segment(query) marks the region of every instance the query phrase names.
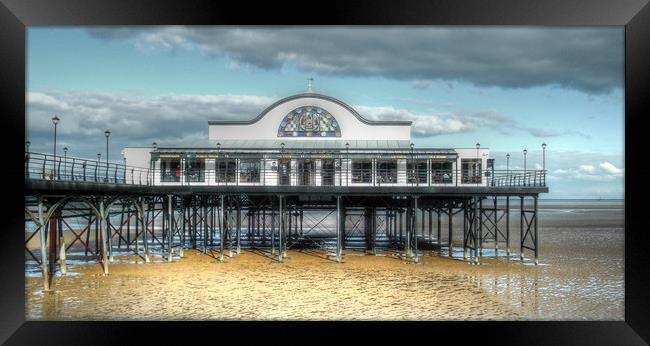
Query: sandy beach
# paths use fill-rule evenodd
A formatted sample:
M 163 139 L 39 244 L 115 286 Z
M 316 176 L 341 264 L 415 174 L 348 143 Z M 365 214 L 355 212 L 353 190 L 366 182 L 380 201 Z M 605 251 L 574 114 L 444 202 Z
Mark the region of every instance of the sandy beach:
M 424 256 L 419 264 L 408 263 L 389 251 L 381 252 L 379 256 L 366 255 L 362 252 L 346 250 L 343 263 L 337 263 L 328 259 L 324 251 L 291 250 L 283 263 L 276 262 L 266 250 L 245 250 L 239 255 L 219 263 L 215 257 L 186 249 L 184 258 L 175 257 L 169 264 L 159 256 L 153 256 L 153 262 L 146 264 L 136 256 L 116 257 L 107 276 L 102 275 L 101 266 L 92 260 L 68 266 L 68 276 L 55 275 L 51 292 L 42 292 L 42 279 L 37 272 L 26 276 L 26 318 L 33 320 L 332 320 L 624 320 L 624 234 L 621 208 L 609 212 L 601 211 L 591 216 L 592 211 L 541 210 L 545 227 L 540 228 L 540 266 L 531 265 L 529 253 L 523 264 L 516 253 L 509 258 L 482 257 L 479 266 L 462 260 L 462 253 L 454 258 L 438 255 Z M 518 230 L 513 232 L 513 244 L 517 244 Z

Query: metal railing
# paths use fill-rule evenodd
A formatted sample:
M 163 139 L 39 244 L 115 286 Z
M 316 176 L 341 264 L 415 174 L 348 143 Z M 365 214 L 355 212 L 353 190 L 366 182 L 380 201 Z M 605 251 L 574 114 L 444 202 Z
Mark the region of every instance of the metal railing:
M 162 170 L 131 166 L 88 159 L 55 156 L 39 153 L 26 153 L 25 162 L 25 178 L 32 179 L 92 182 L 118 184 L 147 185 L 252 186 L 400 186 L 423 187 L 453 186 L 468 187 L 546 187 L 546 170 L 484 170 L 477 172 L 462 169 L 416 170 L 373 168 L 354 168 L 344 160 L 333 167 L 323 168 L 317 165 L 301 170 L 298 165 L 278 167 L 270 164 L 272 160 L 264 161 L 260 159 L 260 165 L 248 165 L 242 170 L 238 166 L 217 170 L 213 164 L 198 168 L 191 168 L 179 166 Z
M 150 185 L 153 181 L 151 173 L 149 169 L 102 161 L 70 157 L 64 157 L 30 152 L 25 154 L 25 178 L 30 179 L 52 180 L 65 181 L 76 181 L 119 184 L 146 185 Z

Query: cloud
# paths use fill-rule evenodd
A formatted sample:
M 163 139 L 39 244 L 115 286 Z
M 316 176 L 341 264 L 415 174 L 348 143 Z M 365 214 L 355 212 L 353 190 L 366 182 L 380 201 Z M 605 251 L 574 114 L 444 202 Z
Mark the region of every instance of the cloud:
M 92 92 L 69 92 L 52 91 L 48 92 L 28 92 L 26 96 L 28 113 L 27 126 L 32 150 L 50 152 L 52 147 L 52 138 L 53 126 L 50 120 L 53 114 L 57 114 L 61 120 L 57 128 L 59 144 L 69 146 L 73 154 L 94 156 L 98 150 L 103 152 L 105 144 L 103 132 L 108 128 L 112 132 L 110 145 L 119 151 L 124 146 L 137 146 L 148 145 L 155 141 L 161 146 L 196 146 L 207 142 L 207 121 L 214 119 L 252 119 L 276 99 L 268 97 L 243 95 L 167 95 L 150 97 Z
M 373 120 L 407 120 L 413 122 L 412 133 L 413 137 L 427 137 L 446 134 L 469 132 L 482 128 L 497 128 L 503 125 L 512 123 L 511 119 L 504 115 L 492 110 L 469 112 L 436 113 L 424 114 L 417 114 L 405 109 L 395 108 L 391 106 L 379 107 L 371 107 L 359 105 L 353 107 L 364 117 Z
M 599 164 L 600 169 L 608 174 L 613 175 L 622 175 L 623 171 L 622 169 L 618 168 L 612 164 L 608 162 L 604 162 Z
M 588 93 L 605 93 L 623 87 L 624 31 L 620 28 L 508 28 L 436 27 L 348 28 L 344 27 L 322 28 L 287 27 L 281 28 L 247 27 L 243 28 L 166 26 L 141 28 L 135 27 L 107 28 L 98 27 L 86 30 L 92 37 L 108 40 L 125 40 L 131 42 L 140 49 L 170 51 L 178 49 L 197 49 L 209 56 L 224 56 L 237 62 L 236 66 L 251 66 L 263 69 L 281 69 L 290 65 L 306 72 L 344 76 L 374 76 L 411 81 L 416 88 L 426 88 L 430 82 L 437 80 L 467 82 L 479 86 L 493 86 L 505 88 L 524 88 L 549 85 L 578 90 Z
M 577 172 L 589 174 L 593 174 L 596 172 L 596 168 L 592 165 L 580 165 Z
M 432 83 L 433 82 L 429 81 L 417 80 L 412 83 L 412 86 L 417 89 L 426 89 L 430 87 L 431 87 Z

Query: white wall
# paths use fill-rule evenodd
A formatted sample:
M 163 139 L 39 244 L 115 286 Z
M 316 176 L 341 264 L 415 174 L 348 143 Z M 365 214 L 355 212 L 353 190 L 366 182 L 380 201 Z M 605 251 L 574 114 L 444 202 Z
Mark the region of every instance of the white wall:
M 315 97 L 304 97 L 296 99 L 290 100 L 277 106 L 271 110 L 261 119 L 251 125 L 209 125 L 209 140 L 239 139 L 284 140 L 331 140 L 336 137 L 277 137 L 278 129 L 283 118 L 296 108 L 304 106 L 317 106 L 323 108 L 335 117 L 341 129 L 341 136 L 335 139 L 350 140 L 411 140 L 410 125 L 369 125 L 362 122 L 347 109 L 335 102 Z

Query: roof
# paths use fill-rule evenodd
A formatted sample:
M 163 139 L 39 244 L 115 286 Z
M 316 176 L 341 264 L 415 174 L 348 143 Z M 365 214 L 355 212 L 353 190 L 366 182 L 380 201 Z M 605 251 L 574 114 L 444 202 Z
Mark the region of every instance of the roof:
M 317 140 L 258 140 L 253 139 L 249 140 L 223 140 L 219 142 L 222 149 L 238 148 L 280 149 L 284 142 L 284 149 L 346 149 L 346 143 L 349 143 L 349 149 L 405 149 L 410 148 L 410 142 L 405 140 L 331 140 L 327 139 Z
M 208 125 L 250 125 L 260 120 L 271 110 L 281 104 L 299 98 L 318 98 L 336 103 L 350 111 L 357 119 L 366 124 L 371 125 L 385 125 L 408 126 L 412 125 L 412 121 L 379 121 L 369 120 L 360 115 L 355 109 L 343 102 L 335 98 L 321 94 L 311 93 L 303 93 L 290 96 L 277 101 L 268 107 L 256 117 L 250 120 L 230 120 L 208 121 Z

